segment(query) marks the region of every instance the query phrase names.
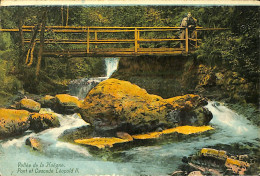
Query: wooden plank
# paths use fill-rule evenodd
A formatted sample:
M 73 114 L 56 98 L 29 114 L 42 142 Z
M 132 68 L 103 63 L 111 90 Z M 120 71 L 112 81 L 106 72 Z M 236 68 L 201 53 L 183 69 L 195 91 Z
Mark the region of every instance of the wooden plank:
M 138 51 L 138 41 L 137 28 L 135 28 L 135 51 L 134 49 L 135 53 Z
M 89 29 L 88 27 L 87 38 L 87 53 L 89 53 L 90 46 L 88 45 L 90 45 L 90 41 L 89 40 L 90 37 L 89 34 L 90 36 Z
M 93 39 L 89 39 L 90 42 L 133 42 L 136 40 L 132 39 L 110 39 L 98 40 L 94 39 L 93 41 Z M 86 42 L 86 40 L 76 39 L 47 39 L 44 41 L 49 42 Z M 26 39 L 23 41 L 27 42 L 31 39 Z M 39 41 L 39 39 L 36 39 L 36 41 Z
M 139 41 L 140 37 L 140 31 L 137 31 L 137 41 Z M 138 44 L 137 42 L 137 48 L 141 47 L 140 46 L 139 42 Z
M 137 52 L 139 53 L 131 52 L 110 52 L 94 53 L 92 52 L 88 53 L 85 51 L 86 52 L 68 53 L 44 53 L 44 56 L 53 57 L 73 56 L 76 57 L 105 57 L 109 56 L 120 57 L 120 56 L 125 57 L 139 56 L 144 55 L 177 55 L 181 55 L 185 54 L 186 56 L 186 53 L 182 51 L 164 52 Z M 192 51 L 189 53 L 193 53 L 193 51 Z
M 139 31 L 146 32 L 159 32 L 172 31 L 178 31 L 181 29 L 139 29 Z
M 70 28 L 68 27 L 64 26 L 60 28 L 49 27 L 48 29 L 54 31 L 52 32 L 61 33 L 82 33 L 87 32 L 86 28 L 80 27 L 82 28 Z M 116 30 L 116 28 L 102 27 L 98 28 L 89 28 L 90 30 L 90 32 L 96 32 L 94 31 L 106 33 L 107 31 L 108 33 L 115 32 L 134 32 L 133 28 L 123 28 L 120 30 Z M 150 31 L 149 28 L 143 28 L 139 27 L 138 30 L 142 32 L 151 32 L 162 31 L 160 32 L 169 31 L 174 31 L 178 30 L 183 29 L 183 27 L 179 27 L 173 28 L 174 27 L 166 28 L 162 28 L 164 27 L 159 28 L 155 27 L 150 27 Z M 229 30 L 229 28 L 198 28 L 197 31 L 204 31 L 221 30 Z M 18 29 L 0 29 L 0 31 L 5 32 L 17 32 L 20 30 Z M 25 28 L 23 25 L 23 31 L 25 32 L 29 32 L 33 30 L 35 28 L 33 27 L 29 27 Z M 101 30 L 94 30 L 96 29 L 103 29 Z M 124 30 L 124 29 L 128 29 L 129 30 Z M 115 30 L 110 30 L 113 29 Z
M 87 30 L 83 29 L 82 30 L 66 29 L 54 29 L 51 31 L 58 33 L 82 33 L 87 32 Z M 126 32 L 134 32 L 134 30 L 92 30 L 94 29 L 88 31 L 91 32 L 91 33 L 94 32 L 107 33 L 111 33 Z
M 157 30 L 159 29 L 163 30 L 170 29 L 184 29 L 184 27 L 166 27 L 168 26 L 161 27 L 91 27 L 83 26 L 79 27 L 71 26 L 46 26 L 46 29 L 69 29 L 82 30 L 86 30 L 88 28 L 91 30 L 89 31 L 96 29 L 130 29 L 133 31 L 136 28 L 139 30 L 145 30 L 152 29 Z M 210 28 L 196 27 L 196 30 L 200 31 L 203 30 L 229 30 L 229 28 Z M 23 30 L 30 30 L 34 29 L 35 26 L 22 26 Z M 19 30 L 17 29 L 0 29 L 0 31 L 9 31 L 13 30 L 17 32 Z
M 119 52 L 117 53 L 124 52 L 135 52 L 134 49 L 135 48 L 96 48 L 98 49 L 94 49 L 90 52 L 88 53 L 110 53 Z M 158 52 L 156 53 L 171 52 L 180 51 L 184 51 L 184 49 L 178 48 L 139 48 L 138 50 L 138 54 L 139 52 L 141 53 Z M 70 54 L 77 53 L 82 53 L 87 51 L 81 49 L 79 50 L 70 50 L 60 51 L 50 50 L 46 50 L 45 53 L 72 53 Z
M 141 29 L 184 29 L 184 27 L 171 27 L 167 26 L 157 27 L 128 27 L 112 26 L 108 26 L 104 27 L 100 26 L 46 26 L 46 28 L 59 29 L 84 29 L 88 28 L 93 29 L 136 29 L 134 28 Z M 34 28 L 34 26 L 23 26 L 23 28 Z M 203 28 L 201 27 L 195 27 L 198 28 Z
M 139 39 L 139 42 L 161 42 L 174 41 L 181 41 L 184 39 Z
M 188 44 L 189 46 L 188 39 L 188 28 L 184 29 L 186 30 L 185 33 L 185 43 L 186 45 L 185 50 L 188 54 Z
M 98 40 L 97 33 L 96 31 L 95 34 L 95 39 L 93 40 L 97 41 Z M 95 43 L 95 48 L 97 48 L 97 45 Z
M 95 31 L 95 39 L 93 40 L 97 41 L 98 39 L 97 35 L 97 31 Z
M 45 40 L 46 44 L 56 43 L 73 44 L 85 44 L 87 43 L 86 40 L 82 40 L 64 39 L 57 39 L 59 40 L 51 39 L 47 39 Z M 99 44 L 104 43 L 132 43 L 136 41 L 133 39 L 113 39 L 101 40 L 97 40 L 93 39 L 95 40 L 89 40 L 89 43 Z M 137 39 L 138 42 L 160 42 L 177 41 L 186 41 L 183 39 Z M 24 43 L 28 43 L 29 40 L 27 39 L 25 39 Z M 195 39 L 189 39 L 195 41 L 197 40 Z M 37 41 L 38 42 L 39 42 L 38 38 Z M 138 34 L 137 35 L 138 37 Z
M 92 44 L 116 44 L 131 43 L 135 43 L 131 41 L 119 41 L 121 42 L 116 41 L 112 41 L 96 42 L 92 41 L 86 42 L 88 41 L 81 41 L 83 42 L 79 41 L 80 42 L 74 41 L 76 42 L 70 41 L 46 41 L 45 44 L 89 44 L 87 43 Z M 29 43 L 29 41 L 25 41 L 25 43 Z M 36 42 L 39 43 L 39 41 Z

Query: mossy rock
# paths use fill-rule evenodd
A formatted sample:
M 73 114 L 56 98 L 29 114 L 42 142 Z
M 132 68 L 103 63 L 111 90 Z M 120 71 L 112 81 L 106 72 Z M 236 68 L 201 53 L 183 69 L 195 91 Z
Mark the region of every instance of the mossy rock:
M 65 130 L 58 138 L 59 138 L 59 140 L 67 142 L 71 142 L 74 143 L 74 140 L 79 139 L 94 137 L 94 130 L 92 126 L 83 126 L 78 128 Z
M 46 95 L 40 99 L 40 104 L 41 102 L 42 107 L 47 108 L 53 108 L 55 101 L 55 97 L 50 95 Z
M 55 101 L 54 110 L 59 113 L 64 114 L 72 114 L 78 111 L 79 107 L 81 106 L 81 102 L 77 97 L 69 95 L 70 94 L 59 94 L 55 96 Z
M 26 110 L 32 112 L 39 112 L 41 108 L 41 104 L 31 99 L 24 98 L 17 104 L 17 108 L 20 109 Z
M 29 116 L 30 113 L 28 111 L 24 110 L 5 109 L 1 108 L 3 109 L 0 109 L 0 139 L 3 139 L 7 137 L 23 134 L 22 133 L 29 129 L 30 124 L 28 120 Z
M 181 125 L 206 125 L 211 120 L 212 116 L 210 112 L 205 113 L 204 120 L 200 120 L 193 124 L 191 118 L 197 118 L 198 113 L 195 110 L 207 104 L 206 100 L 199 96 L 191 94 L 165 99 L 159 96 L 149 94 L 143 89 L 127 81 L 123 81 L 116 79 L 109 79 L 102 82 L 89 92 L 82 105 L 80 111 L 82 118 L 87 122 L 93 125 L 96 129 L 96 131 L 101 131 L 105 129 L 115 131 L 123 131 L 132 134 L 136 134 L 145 132 L 154 131 L 158 128 L 169 128 Z M 169 113 L 173 111 L 180 112 L 177 119 L 176 117 L 169 118 Z M 205 112 L 199 112 L 200 114 Z
M 31 113 L 30 116 L 29 120 L 30 122 L 30 129 L 35 131 L 38 132 L 49 128 L 58 127 L 60 126 L 60 121 L 59 123 L 58 117 L 53 114 L 45 114 L 35 113 Z

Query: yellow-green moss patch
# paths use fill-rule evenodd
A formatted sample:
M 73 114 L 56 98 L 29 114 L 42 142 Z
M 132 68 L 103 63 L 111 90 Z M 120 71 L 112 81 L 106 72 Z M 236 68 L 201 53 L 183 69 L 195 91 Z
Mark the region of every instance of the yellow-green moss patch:
M 29 112 L 25 110 L 21 110 L 7 109 L 1 108 L 0 111 L 0 139 L 2 139 L 6 137 L 13 136 L 20 134 L 21 134 L 28 129 L 30 124 L 28 120 L 29 118 Z
M 79 107 L 80 107 L 81 103 L 77 97 L 66 94 L 59 94 L 55 96 L 61 104 L 70 105 L 75 105 Z
M 21 100 L 18 104 L 18 108 L 21 109 L 22 109 L 35 112 L 39 112 L 40 108 L 41 108 L 41 104 L 31 99 L 29 99 L 25 98 Z
M 113 147 L 114 144 L 121 143 L 129 142 L 129 140 L 112 137 L 108 137 L 104 138 L 95 137 L 97 138 L 80 139 L 74 140 L 76 143 L 81 144 L 93 146 L 97 147 L 101 149 L 102 148 L 109 147 L 109 148 Z
M 186 135 L 190 134 L 199 133 L 214 129 L 215 128 L 213 128 L 210 126 L 197 126 L 199 127 L 195 126 L 179 126 L 179 127 L 168 129 L 162 131 L 163 134 L 168 134 L 176 132 L 183 134 L 187 134 Z
M 175 133 L 175 132 L 187 135 L 192 134 L 199 133 L 214 129 L 210 126 L 198 126 L 200 127 L 192 126 L 179 126 L 179 127 L 167 129 L 162 131 L 163 132 L 154 132 L 143 134 L 133 135 L 131 136 L 135 139 L 151 139 L 158 138 L 162 135 L 164 134 L 168 134 Z

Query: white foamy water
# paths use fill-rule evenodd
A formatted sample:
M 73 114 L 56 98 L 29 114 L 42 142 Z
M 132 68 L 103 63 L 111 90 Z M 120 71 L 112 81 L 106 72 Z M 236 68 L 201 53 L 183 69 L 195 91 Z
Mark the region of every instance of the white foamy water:
M 238 114 L 226 107 L 222 105 L 218 105 L 214 102 L 209 102 L 209 103 L 206 107 L 212 112 L 213 116 L 213 118 L 210 123 L 220 128 L 221 129 L 221 133 L 223 133 L 223 136 L 227 136 L 225 135 L 231 136 L 235 138 L 242 138 L 239 140 L 243 141 L 247 141 L 254 140 L 258 138 L 259 138 L 259 131 L 258 127 L 254 126 L 251 122 L 244 117 Z M 234 139 L 230 139 L 231 142 Z
M 58 115 L 61 125 L 60 127 L 46 130 L 36 134 L 32 133 L 27 134 L 19 138 L 4 140 L 0 141 L 0 173 L 7 176 L 11 175 L 20 176 L 25 175 L 17 173 L 17 166 L 18 162 L 37 163 L 41 162 L 44 163 L 51 162 L 64 164 L 65 168 L 79 168 L 79 173 L 69 174 L 78 176 L 93 175 L 114 175 L 112 174 L 121 175 L 167 175 L 175 171 L 180 164 L 182 164 L 181 160 L 183 156 L 188 156 L 195 153 L 202 148 L 219 144 L 250 143 L 258 146 L 258 135 L 259 129 L 243 117 L 237 114 L 223 105 L 218 105 L 211 101 L 206 107 L 212 112 L 213 118 L 210 123 L 215 129 L 211 134 L 201 135 L 184 139 L 161 145 L 136 147 L 129 150 L 118 152 L 119 157 L 117 162 L 113 162 L 107 161 L 106 156 L 99 158 L 91 155 L 87 148 L 81 146 L 59 141 L 58 136 L 68 129 L 75 129 L 82 126 L 89 125 L 76 114 L 70 115 Z M 25 139 L 31 136 L 35 136 L 41 139 L 45 145 L 44 152 L 32 151 L 31 148 L 25 145 Z M 57 173 L 48 175 L 63 176 L 64 174 Z M 40 176 L 46 176 L 46 174 L 36 174 Z
M 108 78 L 112 75 L 115 70 L 117 70 L 118 66 L 119 60 L 118 58 L 105 58 L 106 70 L 106 77 L 108 77 Z
M 76 96 L 80 99 L 84 99 L 90 90 L 96 86 L 101 82 L 107 79 L 117 70 L 119 61 L 119 58 L 105 58 L 106 71 L 106 75 L 107 76 L 103 77 L 83 78 L 81 79 L 72 80 L 68 86 L 69 90 L 68 90 L 70 95 Z

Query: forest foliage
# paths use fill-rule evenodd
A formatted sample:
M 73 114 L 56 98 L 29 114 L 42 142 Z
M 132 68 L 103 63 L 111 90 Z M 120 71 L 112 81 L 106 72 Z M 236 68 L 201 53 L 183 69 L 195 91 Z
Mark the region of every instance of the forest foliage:
M 200 48 L 196 53 L 199 61 L 210 65 L 221 64 L 228 68 L 238 72 L 258 85 L 260 73 L 259 66 L 259 7 L 226 6 L 207 6 L 203 7 L 195 6 L 97 6 L 69 6 L 68 26 L 116 26 L 120 27 L 169 26 L 179 26 L 182 19 L 186 16 L 187 12 L 191 12 L 198 21 L 198 26 L 207 27 L 214 27 L 229 28 L 230 30 L 219 32 L 205 32 L 203 40 Z M 55 90 L 55 84 L 74 79 L 82 77 L 95 76 L 102 76 L 104 68 L 104 64 L 102 59 L 90 58 L 44 58 L 42 61 L 42 67 L 39 78 L 35 78 L 35 72 L 36 62 L 29 68 L 21 65 L 25 58 L 21 58 L 23 55 L 19 46 L 19 34 L 14 34 L 0 33 L 0 62 L 1 74 L 7 75 L 3 79 L 7 79 L 11 75 L 20 79 L 25 89 L 35 93 L 43 93 L 50 92 Z M 0 12 L 1 28 L 18 28 L 20 19 L 23 25 L 34 26 L 38 24 L 44 11 L 48 10 L 46 25 L 49 26 L 66 24 L 67 7 L 50 6 L 48 7 L 1 7 Z M 16 87 L 13 91 L 20 88 L 18 83 Z M 45 33 L 46 36 L 53 35 L 50 33 Z M 53 45 L 58 48 L 63 46 Z M 38 57 L 36 51 L 34 57 Z

